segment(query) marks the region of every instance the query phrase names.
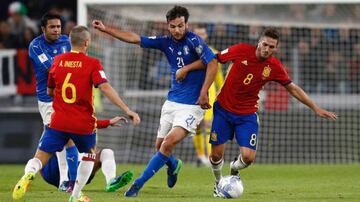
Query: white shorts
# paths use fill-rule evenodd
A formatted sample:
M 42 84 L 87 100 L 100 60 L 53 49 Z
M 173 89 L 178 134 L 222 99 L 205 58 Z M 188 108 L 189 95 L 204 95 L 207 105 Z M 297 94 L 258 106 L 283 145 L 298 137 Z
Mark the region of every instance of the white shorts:
M 167 100 L 163 105 L 161 113 L 160 122 L 158 131 L 157 138 L 164 138 L 173 127 L 179 126 L 187 130 L 190 134 L 194 134 L 198 125 L 202 120 L 204 116 L 205 111 L 198 105 L 193 105 L 183 104 L 172 102 Z
M 53 111 L 52 102 L 44 102 L 38 101 L 38 105 L 39 111 L 41 115 L 43 122 L 44 125 L 48 125 L 50 124 L 51 114 Z

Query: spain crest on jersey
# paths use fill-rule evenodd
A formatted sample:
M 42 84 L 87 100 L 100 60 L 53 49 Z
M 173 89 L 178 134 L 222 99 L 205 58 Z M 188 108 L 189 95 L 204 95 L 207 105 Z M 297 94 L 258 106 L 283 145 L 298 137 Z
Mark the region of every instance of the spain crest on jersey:
M 262 73 L 263 79 L 265 79 L 270 76 L 271 70 L 270 66 L 268 65 L 266 66 L 265 66 Z
M 217 133 L 215 131 L 211 133 L 211 137 L 210 137 L 212 141 L 216 142 L 217 140 Z

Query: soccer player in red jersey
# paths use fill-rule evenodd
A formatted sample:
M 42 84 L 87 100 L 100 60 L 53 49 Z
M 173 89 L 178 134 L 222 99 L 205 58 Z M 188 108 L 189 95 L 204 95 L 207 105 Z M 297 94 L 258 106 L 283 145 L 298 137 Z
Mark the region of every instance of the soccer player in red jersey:
M 279 35 L 278 31 L 272 28 L 267 28 L 263 32 L 256 46 L 243 43 L 239 43 L 224 50 L 217 55 L 219 62 L 224 63 L 230 61 L 233 63 L 228 72 L 227 77 L 213 108 L 214 112 L 210 140 L 212 147 L 210 158 L 215 179 L 214 196 L 218 196 L 217 188 L 217 184 L 221 178 L 221 172 L 226 142 L 235 138 L 240 148 L 240 154 L 230 165 L 232 175 L 237 175 L 239 170 L 247 167 L 255 160 L 258 134 L 258 117 L 256 113 L 258 109 L 259 92 L 267 82 L 274 81 L 284 86 L 291 95 L 314 111 L 316 115 L 330 120 L 334 120 L 338 117 L 334 112 L 330 112 L 321 108 L 298 86 L 291 81 L 285 69 L 280 61 L 272 55 L 277 51 L 279 40 Z
M 273 56 L 277 49 L 280 37 L 278 31 L 272 28 L 268 28 L 263 31 L 256 47 L 249 44 L 241 43 L 237 44 L 226 49 L 217 54 L 217 58 L 219 62 L 224 63 L 231 61 L 233 63 L 229 68 L 225 82 L 218 96 L 213 108 L 214 115 L 210 137 L 210 141 L 212 148 L 210 158 L 211 167 L 215 177 L 214 196 L 216 197 L 220 196 L 218 192 L 217 185 L 221 178 L 221 171 L 223 164 L 223 158 L 225 150 L 225 145 L 228 140 L 232 140 L 235 136 L 237 142 L 240 148 L 240 154 L 230 165 L 232 175 L 238 175 L 239 170 L 247 167 L 255 160 L 258 134 L 258 117 L 256 113 L 258 109 L 259 92 L 268 81 L 275 81 L 283 85 L 290 94 L 314 111 L 319 116 L 331 120 L 336 120 L 337 116 L 334 112 L 330 112 L 321 108 L 298 86 L 291 81 L 285 69 L 279 60 Z M 186 77 L 187 72 L 180 69 L 176 74 L 176 80 L 180 81 Z
M 48 94 L 54 97 L 53 104 L 54 111 L 51 116 L 51 121 L 49 127 L 47 127 L 40 141 L 38 149 L 35 154 L 34 158 L 29 160 L 25 168 L 25 174 L 16 185 L 13 191 L 13 199 L 19 199 L 23 197 L 35 175 L 48 161 L 52 154 L 62 149 L 69 139 L 72 139 L 80 152 L 85 153 L 78 167 L 78 172 L 75 185 L 71 196 L 69 202 L 88 201 L 88 198 L 80 194 L 82 189 L 85 185 L 89 178 L 94 165 L 96 156 L 95 152 L 96 140 L 96 119 L 94 115 L 92 90 L 93 86 L 98 87 L 107 98 L 114 104 L 125 112 L 132 120 L 134 124 L 140 124 L 140 119 L 138 114 L 129 109 L 116 92 L 107 81 L 105 74 L 99 60 L 85 55 L 90 44 L 90 33 L 86 27 L 82 26 L 75 26 L 70 33 L 70 39 L 72 47 L 72 51 L 55 57 L 48 79 Z

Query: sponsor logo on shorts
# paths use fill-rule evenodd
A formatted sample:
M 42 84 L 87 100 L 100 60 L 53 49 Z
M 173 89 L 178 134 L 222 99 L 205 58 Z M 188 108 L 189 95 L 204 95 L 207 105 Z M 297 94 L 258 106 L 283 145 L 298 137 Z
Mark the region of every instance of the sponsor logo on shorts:
M 196 118 L 192 115 L 189 115 L 189 116 L 185 121 L 187 125 L 187 127 L 188 127 L 194 123 L 195 119 Z

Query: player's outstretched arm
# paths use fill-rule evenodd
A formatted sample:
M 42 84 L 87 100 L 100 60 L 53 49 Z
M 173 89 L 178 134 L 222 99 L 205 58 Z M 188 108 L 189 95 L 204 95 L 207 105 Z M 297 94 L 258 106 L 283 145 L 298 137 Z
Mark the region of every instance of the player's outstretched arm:
M 307 106 L 315 112 L 318 116 L 331 120 L 336 120 L 337 118 L 337 117 L 336 113 L 328 111 L 319 107 L 300 87 L 293 83 L 291 83 L 285 86 L 285 87 L 289 93 L 301 102 Z
M 208 63 L 207 67 L 205 80 L 203 84 L 202 88 L 200 92 L 200 95 L 197 102 L 203 109 L 210 109 L 211 107 L 210 103 L 209 105 L 208 91 L 214 80 L 217 72 L 218 70 L 217 60 L 214 58 Z
M 102 93 L 114 104 L 124 111 L 129 117 L 133 122 L 134 126 L 135 125 L 139 124 L 141 120 L 140 119 L 139 115 L 135 112 L 131 110 L 130 109 L 123 101 L 118 94 L 112 87 L 109 83 L 103 83 L 98 86 Z
M 139 35 L 135 33 L 127 31 L 120 30 L 108 27 L 103 24 L 102 21 L 98 20 L 93 20 L 92 25 L 95 29 L 97 29 L 114 37 L 122 41 L 129 43 L 136 44 L 140 45 L 140 40 L 141 40 Z
M 116 116 L 111 119 L 97 120 L 97 129 L 101 129 L 106 128 L 110 126 L 115 127 L 121 127 L 125 122 L 125 124 L 128 123 L 127 119 L 125 117 L 121 116 Z
M 179 82 L 185 79 L 188 73 L 188 72 L 196 70 L 198 70 L 206 68 L 206 64 L 205 66 L 201 59 L 198 60 L 188 65 L 186 65 L 176 71 L 176 80 Z

